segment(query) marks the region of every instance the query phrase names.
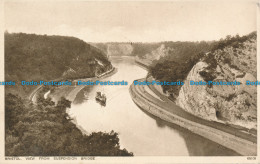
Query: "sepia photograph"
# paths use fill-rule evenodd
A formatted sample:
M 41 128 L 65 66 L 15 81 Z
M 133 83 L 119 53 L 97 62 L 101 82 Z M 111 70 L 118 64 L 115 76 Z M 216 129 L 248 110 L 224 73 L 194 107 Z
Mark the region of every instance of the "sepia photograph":
M 41 162 L 50 163 L 58 162 L 81 163 L 177 163 L 200 163 L 258 163 L 258 120 L 257 89 L 260 82 L 257 77 L 257 45 L 257 36 L 259 8 L 259 0 L 225 0 L 215 1 L 211 0 L 169 1 L 119 1 L 55 0 L 51 1 L 38 0 L 2 0 L 3 17 L 1 18 L 3 42 L 2 62 L 3 68 L 1 74 L 0 87 L 3 97 L 1 111 L 2 125 L 0 163 L 37 163 Z

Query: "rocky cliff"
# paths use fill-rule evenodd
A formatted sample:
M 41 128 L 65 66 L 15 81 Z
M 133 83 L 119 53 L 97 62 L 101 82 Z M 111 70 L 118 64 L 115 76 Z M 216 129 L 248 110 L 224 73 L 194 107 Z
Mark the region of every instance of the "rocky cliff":
M 159 48 L 158 46 L 158 48 L 154 50 L 149 53 L 148 52 L 145 56 L 145 58 L 152 61 L 154 60 L 158 60 L 162 57 L 164 57 L 169 54 L 169 51 L 173 49 L 169 47 L 165 47 L 164 43 L 163 45 L 162 43 Z
M 144 65 L 149 66 L 151 65 L 153 61 L 158 60 L 163 57 L 167 56 L 172 49 L 173 48 L 167 47 L 164 45 L 166 44 L 161 44 L 159 47 L 153 50 L 150 51 L 152 52 L 147 53 L 141 57 L 137 56 L 136 57 L 136 61 L 140 62 L 138 63 L 143 63 Z
M 133 51 L 133 47 L 132 44 L 128 43 L 124 43 L 117 42 L 113 43 L 92 43 L 90 44 L 99 49 L 109 56 L 131 56 Z
M 228 45 L 208 53 L 192 68 L 187 77 L 185 83 L 182 87 L 176 100 L 177 104 L 187 111 L 193 114 L 208 120 L 222 121 L 233 124 L 239 125 L 250 128 L 256 128 L 257 120 L 257 90 L 256 86 L 250 86 L 246 85 L 246 81 L 256 81 L 257 70 L 256 55 L 256 48 L 257 44 L 256 39 L 256 33 L 249 36 L 241 42 L 237 42 L 235 41 Z M 190 80 L 195 81 L 222 81 L 226 82 L 233 81 L 237 81 L 241 82 L 241 85 L 230 86 L 224 85 L 190 85 Z
M 149 57 L 147 58 L 152 58 L 154 61 L 154 58 L 159 59 L 161 54 L 163 53 L 159 52 L 159 57 L 158 55 L 156 52 L 156 51 L 166 49 L 164 44 L 162 42 L 154 43 L 143 43 L 135 42 L 131 43 L 125 42 L 112 42 L 110 43 L 90 43 L 90 44 L 104 52 L 106 54 L 110 56 L 136 56 L 143 59 Z
M 107 47 L 107 53 L 110 57 L 111 55 L 114 56 L 127 56 L 131 55 L 131 54 L 133 50 L 133 48 L 131 44 L 126 43 L 123 43 L 119 44 L 108 44 Z

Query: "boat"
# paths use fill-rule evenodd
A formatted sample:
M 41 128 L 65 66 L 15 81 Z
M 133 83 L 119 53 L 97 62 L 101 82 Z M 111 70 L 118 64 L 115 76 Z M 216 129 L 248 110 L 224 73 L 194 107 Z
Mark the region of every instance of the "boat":
M 96 102 L 97 101 L 103 106 L 107 105 L 106 104 L 106 98 L 105 94 L 100 93 L 102 92 L 97 92 L 96 95 L 95 100 L 96 98 Z

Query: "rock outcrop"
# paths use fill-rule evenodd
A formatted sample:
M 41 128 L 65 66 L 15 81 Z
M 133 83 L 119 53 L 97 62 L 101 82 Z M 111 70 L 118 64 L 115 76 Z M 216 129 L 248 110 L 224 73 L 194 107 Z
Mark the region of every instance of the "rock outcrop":
M 170 51 L 173 49 L 169 47 L 165 47 L 164 43 L 163 45 L 162 43 L 159 47 L 153 50 L 149 53 L 147 53 L 141 58 L 137 56 L 136 57 L 136 61 L 143 64 L 147 66 L 147 67 L 151 65 L 154 60 L 159 60 L 159 59 L 168 55 L 169 55 L 169 51 Z
M 108 44 L 107 47 L 107 53 L 110 57 L 111 55 L 114 56 L 127 56 L 131 55 L 131 54 L 133 50 L 133 48 L 131 44 L 125 43 L 120 43 L 116 44 Z
M 256 55 L 256 36 L 254 36 L 241 43 L 238 43 L 234 45 L 230 45 L 222 49 L 218 49 L 213 52 L 208 53 L 192 68 L 187 77 L 185 83 L 182 87 L 176 100 L 176 103 L 181 107 L 187 111 L 202 118 L 210 120 L 221 121 L 250 128 L 256 128 L 257 122 L 257 87 L 254 85 L 246 85 L 246 81 L 256 81 L 257 70 Z M 241 85 L 190 85 L 190 80 L 195 81 L 204 81 L 225 82 L 236 81 L 241 83 Z
M 170 50 L 172 49 L 169 47 L 167 47 L 163 44 L 161 44 L 159 48 L 158 46 L 158 48 L 154 50 L 149 53 L 148 53 L 143 57 L 146 59 L 151 60 L 149 61 L 158 60 L 162 57 L 164 57 L 168 55 Z

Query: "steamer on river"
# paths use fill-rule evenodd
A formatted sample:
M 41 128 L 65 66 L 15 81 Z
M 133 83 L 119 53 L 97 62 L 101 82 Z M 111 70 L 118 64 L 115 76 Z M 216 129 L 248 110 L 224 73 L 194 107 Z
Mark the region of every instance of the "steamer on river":
M 97 103 L 98 102 L 103 106 L 107 105 L 106 104 L 106 97 L 104 93 L 102 94 L 101 92 L 97 92 L 96 95 L 95 100 L 96 98 Z

